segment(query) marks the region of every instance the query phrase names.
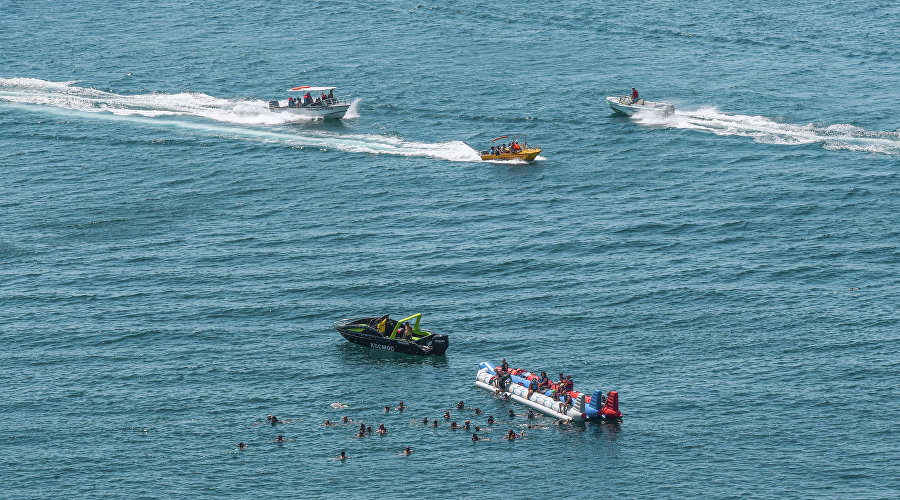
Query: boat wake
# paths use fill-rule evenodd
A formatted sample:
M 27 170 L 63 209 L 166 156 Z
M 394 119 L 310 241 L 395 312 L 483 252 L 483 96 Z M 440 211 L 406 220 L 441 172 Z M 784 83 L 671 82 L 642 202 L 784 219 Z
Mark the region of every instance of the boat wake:
M 287 112 L 271 112 L 267 101 L 252 99 L 223 99 L 200 93 L 157 93 L 126 95 L 77 86 L 75 82 L 54 82 L 31 78 L 0 78 L 0 101 L 22 106 L 33 111 L 37 108 L 44 112 L 115 121 L 126 121 L 147 126 L 187 129 L 223 137 L 283 144 L 294 147 L 311 147 L 351 152 L 418 157 L 427 157 L 452 161 L 481 161 L 478 152 L 461 141 L 430 143 L 408 141 L 395 137 L 373 134 L 341 134 L 336 132 L 304 130 L 300 132 L 288 126 L 316 119 Z M 359 118 L 357 98 L 348 111 L 346 118 Z
M 859 151 L 896 155 L 900 155 L 900 131 L 870 131 L 848 124 L 838 124 L 825 126 L 813 124 L 801 125 L 782 123 L 766 117 L 723 113 L 714 107 L 706 107 L 693 111 L 676 110 L 672 116 L 663 117 L 649 113 L 640 113 L 634 116 L 635 121 L 644 125 L 705 131 L 722 136 L 738 136 L 749 137 L 759 143 L 789 145 L 821 144 L 824 149 Z

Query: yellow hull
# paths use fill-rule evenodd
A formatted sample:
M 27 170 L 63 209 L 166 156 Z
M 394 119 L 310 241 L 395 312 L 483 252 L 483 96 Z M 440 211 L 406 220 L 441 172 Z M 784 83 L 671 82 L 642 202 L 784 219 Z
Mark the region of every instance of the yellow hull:
M 506 153 L 497 155 L 485 154 L 481 154 L 481 160 L 511 160 L 532 161 L 541 153 L 542 149 L 526 149 L 516 153 Z

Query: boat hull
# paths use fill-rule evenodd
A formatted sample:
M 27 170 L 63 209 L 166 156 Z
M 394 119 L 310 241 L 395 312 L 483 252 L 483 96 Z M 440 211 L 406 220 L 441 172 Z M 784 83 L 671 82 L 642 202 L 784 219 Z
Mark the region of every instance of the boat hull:
M 279 106 L 269 106 L 270 110 L 278 112 L 287 112 L 312 118 L 333 119 L 342 119 L 348 111 L 350 104 L 334 104 L 336 105 L 318 106 L 313 105 L 309 106 L 293 107 L 277 105 Z
M 533 161 L 541 153 L 542 149 L 538 148 L 536 149 L 528 149 L 515 153 L 505 153 L 496 155 L 481 153 L 481 160 L 504 160 L 509 161 L 513 160 L 526 161 Z
M 398 338 L 392 339 L 383 335 L 367 324 L 377 318 L 364 318 L 360 320 L 336 323 L 335 328 L 344 338 L 356 344 L 374 349 L 405 354 L 444 356 L 449 345 L 449 340 L 446 335 L 436 334 L 427 330 L 421 331 L 431 334 L 415 341 Z
M 639 101 L 645 104 L 629 104 L 630 99 L 621 97 L 607 97 L 606 101 L 612 110 L 625 115 L 631 116 L 640 112 L 649 112 L 665 116 L 673 115 L 675 110 L 674 104 L 648 101 Z

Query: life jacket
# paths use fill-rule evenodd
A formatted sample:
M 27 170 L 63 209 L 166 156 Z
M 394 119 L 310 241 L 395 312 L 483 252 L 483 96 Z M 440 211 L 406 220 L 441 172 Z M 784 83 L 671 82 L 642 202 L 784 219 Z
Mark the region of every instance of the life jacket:
M 385 332 L 386 326 L 386 319 L 385 319 L 381 321 L 377 326 L 378 331 L 383 334 Z

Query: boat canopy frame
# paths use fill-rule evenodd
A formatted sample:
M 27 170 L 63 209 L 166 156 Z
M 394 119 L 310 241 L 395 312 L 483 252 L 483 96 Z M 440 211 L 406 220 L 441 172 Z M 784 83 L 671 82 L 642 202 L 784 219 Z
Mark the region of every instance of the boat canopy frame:
M 422 337 L 421 332 L 419 327 L 422 313 L 418 313 L 403 319 L 397 321 L 389 337 L 391 340 L 396 339 L 396 335 L 399 328 L 403 323 L 410 320 L 415 319 L 415 323 L 413 327 L 413 335 Z
M 517 134 L 510 137 L 509 135 L 505 135 L 495 138 L 491 140 L 492 143 L 498 140 L 502 139 L 509 138 L 511 143 L 521 136 L 522 140 L 521 144 L 522 150 L 527 149 L 527 138 L 525 133 L 520 133 L 522 134 Z
M 308 86 L 296 86 L 291 88 L 286 91 L 289 92 L 316 92 L 333 91 L 338 87 L 332 86 L 314 87 L 306 85 Z

